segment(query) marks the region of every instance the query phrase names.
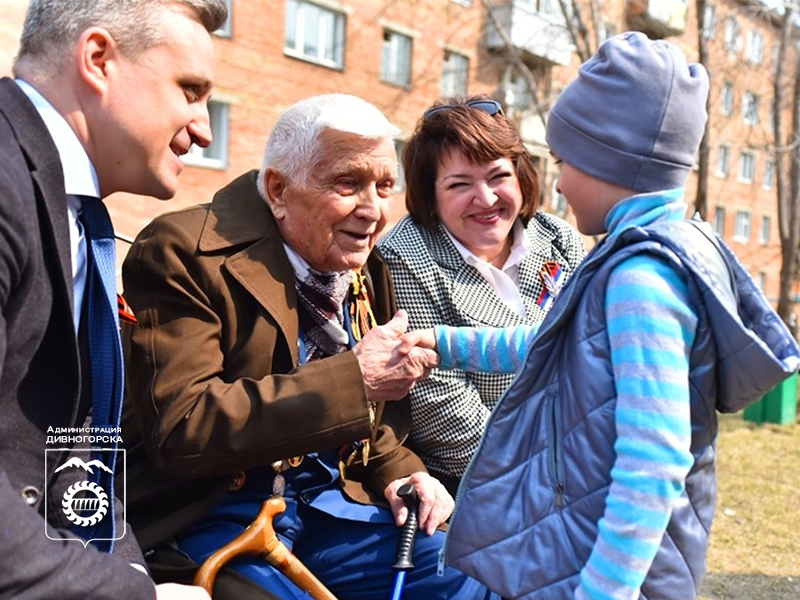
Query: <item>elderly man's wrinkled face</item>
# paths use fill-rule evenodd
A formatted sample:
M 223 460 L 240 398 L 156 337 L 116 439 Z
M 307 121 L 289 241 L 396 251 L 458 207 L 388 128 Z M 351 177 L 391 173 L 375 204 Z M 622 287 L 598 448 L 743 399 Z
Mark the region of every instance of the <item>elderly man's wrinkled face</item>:
M 385 226 L 389 204 L 393 199 L 398 170 L 396 153 L 392 139 L 367 139 L 356 135 L 327 129 L 323 131 L 320 137 L 322 151 L 314 165 L 310 168 L 307 182 L 291 182 L 278 173 L 268 171 L 266 185 L 270 205 L 285 241 L 314 268 L 322 272 L 341 271 L 360 267 L 365 264 L 368 256 Z

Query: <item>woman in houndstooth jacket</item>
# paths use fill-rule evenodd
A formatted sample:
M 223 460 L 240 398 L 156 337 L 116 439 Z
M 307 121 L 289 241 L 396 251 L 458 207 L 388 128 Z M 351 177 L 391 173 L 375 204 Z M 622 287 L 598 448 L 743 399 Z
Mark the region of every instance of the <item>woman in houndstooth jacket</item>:
M 406 205 L 409 213 L 378 244 L 390 268 L 399 306 L 409 312 L 409 329 L 429 328 L 435 325 L 504 327 L 541 322 L 560 288 L 586 253 L 581 236 L 566 221 L 539 211 L 539 180 L 514 123 L 504 115 L 498 102 L 482 96 L 437 103 L 424 114 L 402 154 L 407 183 Z M 445 483 L 454 496 L 459 482 L 479 442 L 488 416 L 513 376 L 434 370 L 428 379 L 417 384 L 411 393 L 412 415 L 411 443 L 430 471 Z

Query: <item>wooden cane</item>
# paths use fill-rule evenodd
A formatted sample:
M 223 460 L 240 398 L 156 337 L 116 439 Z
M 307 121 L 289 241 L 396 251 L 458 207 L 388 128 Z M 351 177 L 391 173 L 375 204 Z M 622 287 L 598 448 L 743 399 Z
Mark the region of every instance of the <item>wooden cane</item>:
M 242 534 L 210 556 L 195 575 L 194 584 L 203 587 L 213 598 L 213 585 L 218 572 L 227 562 L 240 555 L 261 555 L 302 590 L 307 592 L 316 600 L 336 600 L 335 596 L 324 586 L 298 558 L 291 553 L 276 535 L 273 525 L 273 520 L 275 516 L 284 512 L 286 508 L 285 500 L 279 497 L 272 497 L 263 503 L 260 513 Z

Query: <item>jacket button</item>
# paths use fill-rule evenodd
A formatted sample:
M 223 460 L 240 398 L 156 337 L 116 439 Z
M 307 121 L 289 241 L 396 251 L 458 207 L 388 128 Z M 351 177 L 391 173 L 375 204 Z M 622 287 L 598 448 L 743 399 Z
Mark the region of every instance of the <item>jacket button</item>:
M 236 474 L 236 475 L 233 481 L 228 489 L 230 491 L 237 491 L 243 487 L 246 481 L 246 476 L 245 472 L 240 472 Z
M 40 494 L 39 490 L 33 486 L 26 486 L 20 491 L 20 495 L 27 505 L 32 506 L 38 502 Z

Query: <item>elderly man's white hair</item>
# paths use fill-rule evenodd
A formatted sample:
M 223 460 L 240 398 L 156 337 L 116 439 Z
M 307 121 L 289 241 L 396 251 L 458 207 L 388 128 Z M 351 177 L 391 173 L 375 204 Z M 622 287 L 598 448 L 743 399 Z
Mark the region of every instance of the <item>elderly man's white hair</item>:
M 370 103 L 356 96 L 336 93 L 315 96 L 299 101 L 290 107 L 281 115 L 273 128 L 266 145 L 263 162 L 257 184 L 262 197 L 267 198 L 264 186 L 264 176 L 267 169 L 271 167 L 295 183 L 307 183 L 310 170 L 317 162 L 321 151 L 319 136 L 323 130 L 330 129 L 372 139 L 395 139 L 399 133 L 399 129 L 389 122 L 380 110 Z

